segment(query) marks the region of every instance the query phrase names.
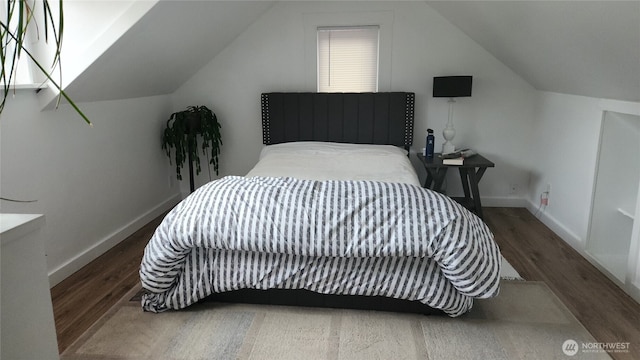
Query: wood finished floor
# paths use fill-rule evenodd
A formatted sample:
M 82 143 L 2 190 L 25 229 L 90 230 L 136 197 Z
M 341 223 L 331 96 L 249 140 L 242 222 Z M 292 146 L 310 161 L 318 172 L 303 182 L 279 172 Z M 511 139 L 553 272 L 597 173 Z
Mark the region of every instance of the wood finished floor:
M 640 359 L 640 305 L 631 298 L 525 209 L 517 208 L 485 208 L 485 220 L 492 230 L 504 256 L 526 280 L 544 281 L 599 342 L 630 342 L 630 353 L 610 353 L 614 359 Z M 54 287 L 51 291 L 60 353 L 64 350 L 138 282 L 138 269 L 146 243 L 161 220 L 158 218 L 112 249 Z

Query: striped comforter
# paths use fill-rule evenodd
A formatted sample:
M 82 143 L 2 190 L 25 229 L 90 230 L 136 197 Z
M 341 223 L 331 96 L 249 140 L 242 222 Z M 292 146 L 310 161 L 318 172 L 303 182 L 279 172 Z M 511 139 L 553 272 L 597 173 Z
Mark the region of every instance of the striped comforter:
M 382 296 L 418 301 L 457 317 L 471 309 L 473 298 L 489 298 L 499 292 L 500 254 L 490 231 L 482 221 L 446 196 L 413 185 L 370 181 L 320 181 L 270 177 L 240 177 L 230 176 L 212 182 L 200 188 L 173 209 L 165 218 L 146 247 L 140 271 L 143 287 L 149 291 L 142 299 L 143 310 L 155 312 L 184 308 L 213 293 L 245 288 L 264 289 L 271 288 L 308 289 L 319 293 Z

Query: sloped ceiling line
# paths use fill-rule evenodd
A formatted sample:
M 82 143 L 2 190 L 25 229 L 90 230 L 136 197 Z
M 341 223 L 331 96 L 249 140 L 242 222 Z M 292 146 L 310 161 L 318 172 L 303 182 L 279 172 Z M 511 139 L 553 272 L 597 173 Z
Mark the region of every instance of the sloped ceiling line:
M 640 1 L 427 1 L 428 4 L 488 51 L 539 90 L 573 94 L 593 97 L 640 102 Z
M 629 101 L 640 101 L 640 1 L 425 1 L 433 8 L 538 90 Z M 160 1 L 65 88 L 75 101 L 96 101 L 132 98 L 172 93 L 234 40 L 273 5 L 274 1 Z
M 243 32 L 274 3 L 269 1 L 175 1 L 160 1 L 151 9 L 98 58 L 79 76 L 67 86 L 66 90 L 76 102 L 112 100 L 171 94 Z

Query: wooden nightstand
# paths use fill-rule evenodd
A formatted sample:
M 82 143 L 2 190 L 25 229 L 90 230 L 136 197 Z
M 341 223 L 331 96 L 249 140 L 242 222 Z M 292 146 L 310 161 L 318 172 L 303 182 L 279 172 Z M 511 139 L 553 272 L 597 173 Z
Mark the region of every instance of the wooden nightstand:
M 496 166 L 495 164 L 484 157 L 478 154 L 464 160 L 463 165 L 444 165 L 438 153 L 434 154 L 434 158 L 426 158 L 423 154 L 419 153 L 417 155 L 427 171 L 427 177 L 423 185 L 423 187 L 442 193 L 442 187 L 448 168 L 458 168 L 465 197 L 453 198 L 467 208 L 475 213 L 481 218 L 483 218 L 481 202 L 478 186 L 478 184 L 487 168 Z

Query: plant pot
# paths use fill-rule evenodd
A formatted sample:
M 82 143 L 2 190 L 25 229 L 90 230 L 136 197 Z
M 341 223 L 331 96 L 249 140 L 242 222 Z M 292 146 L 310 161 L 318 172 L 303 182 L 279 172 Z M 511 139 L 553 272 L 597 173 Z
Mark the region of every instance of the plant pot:
M 200 114 L 201 113 L 192 113 L 194 112 L 186 114 L 184 120 L 186 123 L 186 133 L 189 134 L 198 134 L 202 132 L 202 120 Z

